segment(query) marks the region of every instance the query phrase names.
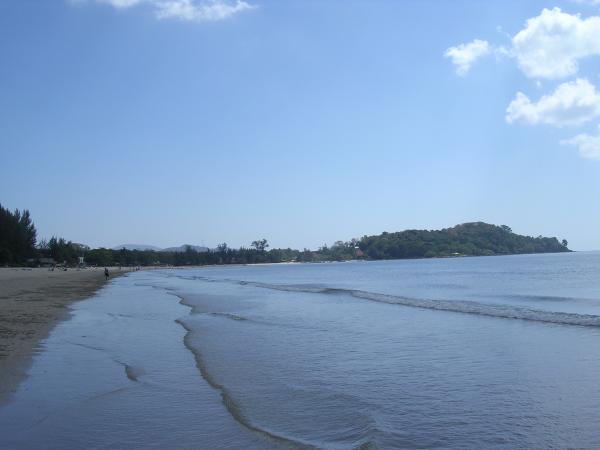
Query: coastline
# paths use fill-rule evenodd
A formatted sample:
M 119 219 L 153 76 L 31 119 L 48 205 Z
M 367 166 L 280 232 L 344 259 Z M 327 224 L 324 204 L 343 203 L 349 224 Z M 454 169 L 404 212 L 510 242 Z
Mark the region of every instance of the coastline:
M 21 380 L 25 378 L 33 355 L 39 351 L 41 342 L 60 321 L 68 319 L 71 313 L 69 306 L 75 302 L 90 297 L 106 283 L 102 268 L 75 269 L 50 271 L 46 268 L 25 269 L 21 268 L 0 268 L 0 405 L 7 402 Z M 123 275 L 129 271 L 126 269 L 110 268 L 111 278 Z

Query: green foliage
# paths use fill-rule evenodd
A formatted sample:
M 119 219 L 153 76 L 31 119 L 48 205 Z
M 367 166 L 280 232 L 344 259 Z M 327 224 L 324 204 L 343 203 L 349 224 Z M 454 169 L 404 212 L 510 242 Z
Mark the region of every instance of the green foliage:
M 459 256 L 476 256 L 491 255 L 537 253 L 562 252 L 569 251 L 566 240 L 561 243 L 555 238 L 535 237 L 524 236 L 516 234 L 506 225 L 499 226 L 487 224 L 482 222 L 475 222 L 458 225 L 452 228 L 440 230 L 407 230 L 402 232 L 390 233 L 385 232 L 377 236 L 364 236 L 359 243 L 360 248 L 369 259 L 390 259 Z
M 78 261 L 78 257 L 85 255 L 89 248 L 86 246 L 68 241 L 63 238 L 58 238 L 54 236 L 49 240 L 42 240 L 38 247 L 39 256 L 53 260 L 57 263 L 61 264 L 66 263 L 70 265 L 76 264 Z
M 36 241 L 36 229 L 31 219 L 29 211 L 25 210 L 21 213 L 18 209 L 12 212 L 0 205 L 0 264 L 24 264 L 28 259 L 36 257 L 36 251 L 35 247 Z
M 225 243 L 219 244 L 216 249 L 207 251 L 198 251 L 188 245 L 183 252 L 144 250 L 128 250 L 124 248 L 119 250 L 113 250 L 104 248 L 91 250 L 86 253 L 86 262 L 91 265 L 106 266 L 111 265 L 134 266 L 169 265 L 179 266 L 192 265 L 250 264 L 259 263 L 270 263 L 292 261 L 296 260 L 299 251 L 289 249 L 274 249 L 267 251 L 268 244 L 265 238 L 261 240 L 254 241 L 251 248 L 232 249 Z
M 251 246 L 260 252 L 264 252 L 269 246 L 268 241 L 265 239 L 260 239 L 262 240 L 257 240 L 252 242 Z
M 390 259 L 493 255 L 531 253 L 569 252 L 567 240 L 560 242 L 555 238 L 532 237 L 515 234 L 507 225 L 496 226 L 481 222 L 467 223 L 440 230 L 409 230 L 392 233 L 385 232 L 376 236 L 364 236 L 361 240 L 337 241 L 331 246 L 324 245 L 317 250 L 270 249 L 267 239 L 254 240 L 249 248 L 232 249 L 225 243 L 219 244 L 215 250 L 199 251 L 189 246 L 183 251 L 129 250 L 125 249 L 115 250 L 103 248 L 91 250 L 85 246 L 53 236 L 49 241 L 41 241 L 36 251 L 36 231 L 27 209 L 22 213 L 18 211 L 11 212 L 0 205 L 0 264 L 22 264 L 29 259 L 40 257 L 50 258 L 59 263 L 76 264 L 78 257 L 84 256 L 87 264 L 101 266 L 119 265 L 124 266 L 249 264 L 262 263 L 344 261 L 358 259 Z

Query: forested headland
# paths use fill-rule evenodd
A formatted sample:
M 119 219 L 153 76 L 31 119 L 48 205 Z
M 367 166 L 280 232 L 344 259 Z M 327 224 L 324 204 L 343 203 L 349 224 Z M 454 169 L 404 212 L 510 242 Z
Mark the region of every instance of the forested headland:
M 440 230 L 411 230 L 368 236 L 347 241 L 338 241 L 330 246 L 325 245 L 316 250 L 270 249 L 267 239 L 258 239 L 248 246 L 235 249 L 224 243 L 202 252 L 188 245 L 183 251 L 167 251 L 99 248 L 92 249 L 85 245 L 55 237 L 38 241 L 35 227 L 28 210 L 12 212 L 0 205 L 0 265 L 33 266 L 44 264 L 55 264 L 76 265 L 82 256 L 86 265 L 108 266 L 113 265 L 130 266 L 193 265 L 344 261 L 357 259 L 370 260 L 493 255 L 569 252 L 567 240 L 560 241 L 554 237 L 533 237 L 516 234 L 506 225 L 497 226 L 481 222 L 466 223 Z
M 385 232 L 375 236 L 364 236 L 359 243 L 360 248 L 368 259 L 391 259 L 459 256 L 479 256 L 536 253 L 546 253 L 569 252 L 567 240 L 560 241 L 556 238 L 523 236 L 512 232 L 511 228 L 505 225 L 498 226 L 480 222 L 471 222 L 440 230 L 408 230 L 400 232 L 390 233 Z

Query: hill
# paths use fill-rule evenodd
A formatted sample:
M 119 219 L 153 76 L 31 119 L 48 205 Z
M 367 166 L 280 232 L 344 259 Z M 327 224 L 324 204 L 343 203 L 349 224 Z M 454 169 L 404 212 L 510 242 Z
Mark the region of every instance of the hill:
M 114 250 L 120 250 L 124 248 L 127 250 L 136 250 L 145 251 L 149 250 L 158 251 L 160 250 L 160 248 L 155 246 L 142 244 L 124 244 L 111 248 Z
M 440 230 L 409 230 L 372 236 L 364 236 L 359 243 L 359 248 L 368 259 L 389 259 L 458 256 L 472 256 L 541 253 L 569 252 L 567 240 L 560 242 L 554 237 L 533 237 L 516 234 L 506 225 L 497 226 L 481 222 L 471 222 Z
M 205 252 L 209 250 L 207 247 L 185 244 L 178 247 L 173 247 L 165 248 L 158 251 L 165 252 L 172 252 L 176 253 L 181 252 L 185 252 L 189 248 L 197 252 Z
M 206 247 L 186 244 L 179 246 L 175 247 L 161 248 L 151 245 L 141 244 L 124 244 L 112 248 L 112 250 L 121 250 L 124 248 L 127 250 L 147 251 L 164 252 L 172 252 L 176 253 L 181 252 L 185 252 L 188 247 L 197 252 L 204 252 L 210 250 Z

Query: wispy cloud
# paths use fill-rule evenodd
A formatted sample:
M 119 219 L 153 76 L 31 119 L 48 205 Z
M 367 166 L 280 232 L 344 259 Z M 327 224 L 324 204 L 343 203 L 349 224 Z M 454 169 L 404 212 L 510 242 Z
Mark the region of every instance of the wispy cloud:
M 197 3 L 191 0 L 169 0 L 165 1 L 156 2 L 156 14 L 159 19 L 173 18 L 191 21 L 216 21 L 226 19 L 240 12 L 252 9 L 256 7 L 244 1 L 238 0 L 234 3 L 228 3 L 220 1 L 213 1 L 206 3 Z
M 476 60 L 490 53 L 490 47 L 488 42 L 483 40 L 476 39 L 471 42 L 461 44 L 449 48 L 445 51 L 444 56 L 451 59 L 452 63 L 456 66 L 456 73 L 461 76 L 465 76 L 469 71 Z
M 239 13 L 256 8 L 256 6 L 244 0 L 136 0 L 68 0 L 72 3 L 84 4 L 85 3 L 97 3 L 106 4 L 118 9 L 127 9 L 142 5 L 150 6 L 158 19 L 176 19 L 184 21 L 201 22 L 225 20 Z
M 115 7 L 116 8 L 128 8 L 139 4 L 145 1 L 146 0 L 97 0 L 98 3 L 104 3 L 109 4 Z M 81 2 L 86 0 L 79 0 Z
M 580 134 L 572 138 L 561 141 L 561 144 L 566 145 L 570 145 L 578 147 L 579 152 L 581 156 L 585 158 L 590 159 L 600 160 L 600 134 L 594 136 L 586 134 Z
M 600 0 L 569 0 L 573 3 L 584 5 L 595 6 L 600 6 Z

